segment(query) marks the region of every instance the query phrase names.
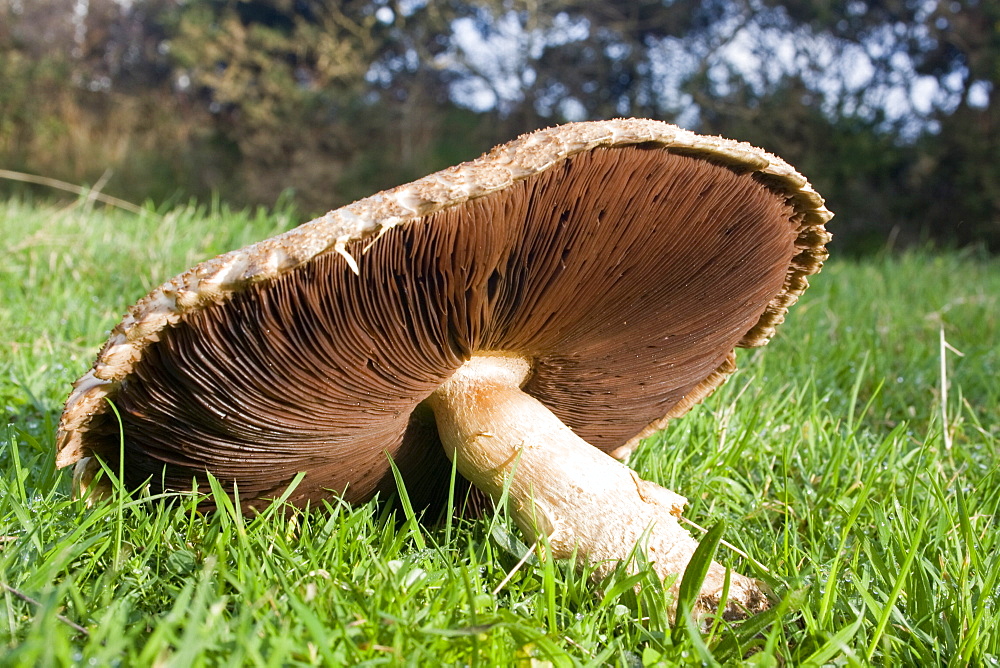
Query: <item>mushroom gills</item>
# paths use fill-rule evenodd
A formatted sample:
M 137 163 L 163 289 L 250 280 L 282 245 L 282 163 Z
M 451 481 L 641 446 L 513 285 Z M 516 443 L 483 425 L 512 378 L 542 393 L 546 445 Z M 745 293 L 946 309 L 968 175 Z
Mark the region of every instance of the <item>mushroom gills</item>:
M 317 502 L 334 492 L 353 503 L 394 492 L 395 484 L 385 453 L 392 455 L 415 505 L 441 508 L 441 483 L 450 469 L 434 427 L 413 411 L 469 358 L 484 351 L 505 351 L 531 359 L 532 373 L 524 387 L 582 439 L 605 452 L 623 452 L 652 425 L 659 426 L 713 389 L 731 369 L 731 350 L 767 314 L 770 301 L 782 291 L 789 261 L 796 253 L 796 214 L 790 205 L 748 174 L 669 151 L 630 146 L 598 149 L 572 156 L 498 193 L 463 202 L 390 229 L 376 239 L 347 244 L 361 271 L 356 276 L 339 253 L 327 252 L 273 280 L 252 285 L 216 306 L 186 313 L 176 325 L 161 330 L 111 396 L 121 413 L 127 485 L 136 487 L 149 479 L 153 493 L 188 488 L 208 470 L 247 504 L 267 504 L 301 471 L 309 472 L 289 501 L 298 505 Z M 80 434 L 84 447 L 118 468 L 119 423 L 103 407 Z

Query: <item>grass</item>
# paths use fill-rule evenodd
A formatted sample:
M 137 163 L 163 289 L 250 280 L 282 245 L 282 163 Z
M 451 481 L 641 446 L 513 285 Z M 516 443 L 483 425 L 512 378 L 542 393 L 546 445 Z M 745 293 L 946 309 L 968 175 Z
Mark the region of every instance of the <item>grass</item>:
M 181 208 L 138 216 L 123 212 L 0 202 L 0 231 L 5 243 L 0 275 L 0 400 L 7 422 L 0 430 L 0 662 L 6 665 L 547 665 L 662 665 L 740 662 L 762 665 L 1000 665 L 1000 546 L 996 522 L 1000 509 L 1000 262 L 971 253 L 925 252 L 830 263 L 766 349 L 741 353 L 741 370 L 711 399 L 644 445 L 632 462 L 643 476 L 685 494 L 693 501 L 686 515 L 706 527 L 725 522 L 724 538 L 766 569 L 720 546 L 720 560 L 768 581 L 786 595 L 774 625 L 759 619 L 738 635 L 718 624 L 708 635 L 669 627 L 662 590 L 645 575 L 614 575 L 599 594 L 569 565 L 533 560 L 515 569 L 525 549 L 505 516 L 427 526 L 373 504 L 350 509 L 331 499 L 328 507 L 294 515 L 272 509 L 260 516 L 242 516 L 231 504 L 206 517 L 187 499 L 171 506 L 121 499 L 90 509 L 69 497 L 69 474 L 52 468 L 53 435 L 63 399 L 124 309 L 156 283 L 205 258 L 291 226 L 290 216 Z

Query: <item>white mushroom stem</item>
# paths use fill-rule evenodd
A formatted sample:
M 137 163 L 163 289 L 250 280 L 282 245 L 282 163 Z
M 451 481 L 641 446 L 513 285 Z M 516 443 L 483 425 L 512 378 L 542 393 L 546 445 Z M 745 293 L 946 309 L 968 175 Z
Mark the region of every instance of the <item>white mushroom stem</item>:
M 435 415 L 439 434 L 449 457 L 457 460 L 458 471 L 497 502 L 507 488 L 508 504 L 515 521 L 531 542 L 545 535 L 554 558 L 567 558 L 576 553 L 577 563 L 594 565 L 594 579 L 604 578 L 639 545 L 661 579 L 677 576 L 670 590 L 675 601 L 680 578 L 698 543 L 677 521 L 687 499 L 654 483 L 641 479 L 635 472 L 578 437 L 543 404 L 520 389 L 530 372 L 529 362 L 516 356 L 480 355 L 468 361 L 427 400 Z M 732 572 L 725 617 L 744 617 L 769 605 L 757 581 Z M 725 567 L 713 562 L 702 588 L 697 614 L 716 612 L 724 585 Z

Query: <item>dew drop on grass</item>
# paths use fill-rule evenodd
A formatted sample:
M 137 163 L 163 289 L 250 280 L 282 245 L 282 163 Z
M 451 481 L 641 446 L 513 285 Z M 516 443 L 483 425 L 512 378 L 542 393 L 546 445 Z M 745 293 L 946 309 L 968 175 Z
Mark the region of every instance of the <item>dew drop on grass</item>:
M 425 578 L 427 574 L 424 570 L 418 567 L 415 567 L 407 573 L 402 583 L 404 588 L 408 588 Z

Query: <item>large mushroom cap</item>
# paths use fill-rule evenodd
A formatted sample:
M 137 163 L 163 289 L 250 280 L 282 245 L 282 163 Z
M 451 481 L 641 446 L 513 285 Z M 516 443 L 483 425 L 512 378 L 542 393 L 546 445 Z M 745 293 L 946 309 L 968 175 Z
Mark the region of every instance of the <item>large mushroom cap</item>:
M 67 401 L 59 428 L 57 464 L 62 467 L 98 455 L 117 465 L 119 437 L 123 433 L 126 481 L 135 486 L 150 478 L 152 489 L 186 489 L 207 470 L 227 484 L 238 484 L 242 500 L 276 497 L 300 470 L 308 473 L 290 500 L 298 505 L 338 492 L 354 503 L 394 488 L 387 454 L 394 459 L 417 502 L 430 500 L 451 468 L 438 442 L 433 417 L 421 404 L 474 353 L 516 354 L 532 366 L 524 391 L 539 400 L 585 441 L 621 458 L 646 436 L 705 397 L 734 370 L 734 347 L 764 345 L 826 256 L 824 225 L 831 216 L 805 179 L 783 161 L 750 145 L 691 133 L 661 122 L 633 119 L 571 124 L 526 135 L 479 158 L 344 207 L 279 236 L 204 262 L 155 289 L 129 310 Z M 121 416 L 121 426 L 105 400 L 113 401 Z

